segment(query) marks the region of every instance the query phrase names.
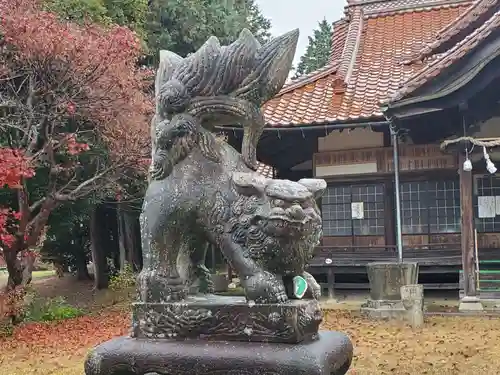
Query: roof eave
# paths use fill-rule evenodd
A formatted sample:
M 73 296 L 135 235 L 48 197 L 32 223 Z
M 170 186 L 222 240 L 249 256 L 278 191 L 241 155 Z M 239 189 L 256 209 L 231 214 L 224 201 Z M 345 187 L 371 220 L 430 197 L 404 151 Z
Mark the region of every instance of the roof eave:
M 413 62 L 422 61 L 431 56 L 445 52 L 461 41 L 494 14 L 499 6 L 499 2 L 495 0 L 481 0 L 473 3 L 466 11 L 450 24 L 440 31 L 437 36 L 435 41 L 424 47 L 412 61 Z

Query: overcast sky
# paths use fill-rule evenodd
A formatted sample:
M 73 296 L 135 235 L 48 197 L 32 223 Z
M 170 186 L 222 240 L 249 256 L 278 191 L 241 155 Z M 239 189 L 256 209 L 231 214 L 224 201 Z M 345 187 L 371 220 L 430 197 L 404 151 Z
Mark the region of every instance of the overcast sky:
M 304 53 L 308 43 L 308 38 L 321 20 L 325 18 L 330 22 L 334 22 L 342 17 L 346 0 L 256 0 L 263 14 L 271 20 L 272 26 L 271 31 L 274 37 L 296 28 L 300 28 L 300 36 L 294 63 L 296 65 L 300 56 Z

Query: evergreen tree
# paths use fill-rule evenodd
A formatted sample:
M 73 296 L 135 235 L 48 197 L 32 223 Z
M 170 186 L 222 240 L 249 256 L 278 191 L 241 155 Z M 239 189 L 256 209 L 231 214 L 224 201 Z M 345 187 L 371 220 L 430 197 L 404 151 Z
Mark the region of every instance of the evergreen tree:
M 235 40 L 243 28 L 248 28 L 262 43 L 269 38 L 270 21 L 263 16 L 254 0 L 151 0 L 146 26 L 147 42 L 152 57 L 157 58 L 159 49 L 168 49 L 184 57 L 188 54 L 195 51 L 212 35 L 217 36 L 222 44 L 227 44 Z
M 270 21 L 263 16 L 255 0 L 79 0 L 44 0 L 45 9 L 55 13 L 65 20 L 81 23 L 86 22 L 92 22 L 102 24 L 115 24 L 127 26 L 137 32 L 147 45 L 149 59 L 144 63 L 154 63 L 158 56 L 159 50 L 168 49 L 184 57 L 198 49 L 210 36 L 214 35 L 218 37 L 222 44 L 227 44 L 235 40 L 243 28 L 248 28 L 262 44 L 270 38 Z
M 329 60 L 331 49 L 331 45 L 332 25 L 325 19 L 319 23 L 319 28 L 315 29 L 314 32 L 313 37 L 309 37 L 309 43 L 305 54 L 301 56 L 299 64 L 298 64 L 294 78 L 297 78 L 304 74 L 306 74 L 325 66 Z
M 126 26 L 135 31 L 144 39 L 144 27 L 148 10 L 148 0 L 44 0 L 45 9 L 58 15 L 65 20 L 78 23 L 87 22 L 103 24 L 116 24 L 122 26 Z

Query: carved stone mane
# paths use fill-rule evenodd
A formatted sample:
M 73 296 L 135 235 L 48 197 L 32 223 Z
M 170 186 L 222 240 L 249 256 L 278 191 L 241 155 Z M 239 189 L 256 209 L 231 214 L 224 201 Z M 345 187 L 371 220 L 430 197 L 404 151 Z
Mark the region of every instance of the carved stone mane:
M 245 128 L 242 147 L 242 157 L 247 166 L 256 171 L 257 166 L 256 148 L 265 124 L 260 108 L 263 103 L 276 95 L 286 81 L 293 59 L 298 38 L 298 29 L 274 39 L 262 46 L 248 30 L 244 29 L 237 40 L 228 46 L 221 46 L 216 37 L 211 37 L 199 50 L 184 59 L 172 52 L 165 52 L 160 64 L 155 87 L 156 99 L 156 113 L 151 125 L 153 155 L 159 152 L 166 153 L 170 152 L 166 144 L 158 141 L 157 127 L 174 129 L 179 125 L 179 120 L 175 118 L 178 113 L 191 115 L 197 125 L 191 129 L 193 142 L 188 148 L 196 147 L 194 132 L 200 132 L 200 126 L 211 131 L 217 126 L 240 124 Z M 153 164 L 152 178 L 164 178 L 167 168 L 163 168 L 163 173 L 154 171 L 157 165 Z M 173 155 L 167 158 L 172 162 L 176 161 L 177 153 L 172 149 Z

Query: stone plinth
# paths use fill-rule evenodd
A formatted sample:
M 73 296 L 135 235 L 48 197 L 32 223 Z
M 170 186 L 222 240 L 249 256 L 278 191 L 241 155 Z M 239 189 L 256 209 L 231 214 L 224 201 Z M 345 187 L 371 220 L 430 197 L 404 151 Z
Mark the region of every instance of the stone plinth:
M 321 331 L 317 340 L 294 345 L 265 343 L 192 340 L 183 341 L 140 339 L 122 337 L 107 342 L 94 349 L 88 356 L 85 363 L 85 375 L 144 375 L 150 373 L 165 375 L 319 375 L 342 375 L 346 373 L 352 360 L 353 348 L 349 339 L 341 333 L 328 331 Z
M 462 312 L 480 312 L 484 311 L 484 308 L 480 300 L 477 296 L 464 296 L 460 301 L 459 307 L 459 311 Z
M 244 297 L 238 297 L 207 295 L 191 296 L 180 302 L 155 304 L 149 303 L 133 303 L 133 326 L 132 335 L 137 338 L 164 339 L 172 339 L 177 340 L 196 339 L 232 341 L 244 341 L 294 343 L 314 340 L 317 335 L 319 326 L 322 320 L 322 313 L 318 301 L 310 299 L 298 300 L 291 300 L 283 304 L 256 304 L 252 302 L 247 302 Z
M 404 319 L 406 315 L 406 311 L 401 300 L 401 287 L 405 285 L 418 284 L 418 264 L 415 262 L 375 262 L 367 264 L 367 269 L 370 286 L 370 298 L 360 311 L 372 318 L 387 318 Z
M 401 293 L 402 301 L 403 305 L 407 312 L 406 319 L 413 328 L 418 328 L 422 326 L 424 322 L 424 315 L 423 311 L 424 303 L 423 305 L 424 299 L 423 285 L 416 284 L 412 285 L 401 286 Z

